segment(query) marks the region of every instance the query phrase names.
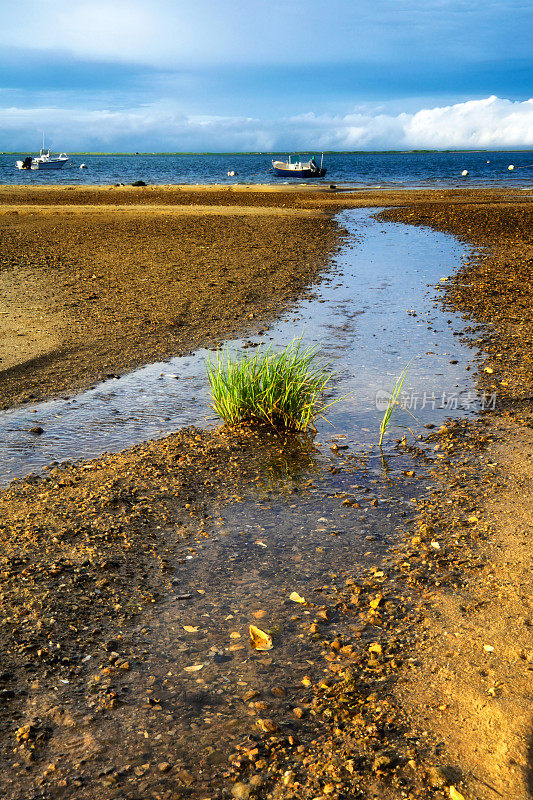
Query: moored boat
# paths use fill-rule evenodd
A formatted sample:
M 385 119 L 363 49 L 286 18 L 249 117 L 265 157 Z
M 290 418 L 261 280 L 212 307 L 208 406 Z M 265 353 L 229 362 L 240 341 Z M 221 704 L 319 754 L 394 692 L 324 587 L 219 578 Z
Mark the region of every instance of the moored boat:
M 15 165 L 18 169 L 33 170 L 42 170 L 61 169 L 69 160 L 68 154 L 62 153 L 56 156 L 50 154 L 50 150 L 44 147 L 44 135 L 43 138 L 43 145 L 38 156 L 28 156 L 22 160 L 17 160 Z
M 298 161 L 292 162 L 290 155 L 287 162 L 277 161 L 272 160 L 272 169 L 276 175 L 280 177 L 299 178 L 317 178 L 324 177 L 327 171 L 323 166 L 323 153 L 319 167 L 314 156 L 307 162 Z

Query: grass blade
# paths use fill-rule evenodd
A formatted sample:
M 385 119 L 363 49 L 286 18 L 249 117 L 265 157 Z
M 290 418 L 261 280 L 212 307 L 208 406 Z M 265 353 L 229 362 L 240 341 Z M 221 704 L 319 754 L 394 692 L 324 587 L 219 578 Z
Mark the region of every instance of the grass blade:
M 395 406 L 398 405 L 398 396 L 400 393 L 410 365 L 412 361 L 412 358 L 397 379 L 391 394 L 389 398 L 385 412 L 381 422 L 380 429 L 379 447 L 381 449 L 384 436 L 390 424 L 390 420 Z

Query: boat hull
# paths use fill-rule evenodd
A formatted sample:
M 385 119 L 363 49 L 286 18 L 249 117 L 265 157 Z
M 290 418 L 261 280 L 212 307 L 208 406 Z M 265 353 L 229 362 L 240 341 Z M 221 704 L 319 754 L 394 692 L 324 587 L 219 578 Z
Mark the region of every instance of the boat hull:
M 327 169 L 325 168 L 313 170 L 307 169 L 293 170 L 295 169 L 286 169 L 277 167 L 273 167 L 273 171 L 276 176 L 288 178 L 320 178 L 325 176 Z
M 38 161 L 32 162 L 31 169 L 34 170 L 36 169 L 41 170 L 53 170 L 62 169 L 65 164 L 67 163 L 68 159 L 62 159 L 60 160 L 42 161 Z

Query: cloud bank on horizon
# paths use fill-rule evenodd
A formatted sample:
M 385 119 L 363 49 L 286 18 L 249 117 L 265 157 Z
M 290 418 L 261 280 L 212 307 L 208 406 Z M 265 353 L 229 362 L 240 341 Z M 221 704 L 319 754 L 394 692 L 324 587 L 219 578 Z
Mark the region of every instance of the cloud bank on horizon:
M 116 151 L 188 151 L 330 149 L 532 148 L 533 142 L 532 100 L 533 68 L 530 33 L 533 28 L 533 4 L 528 0 L 317 0 L 101 0 L 18 0 L 3 7 L 0 34 L 0 150 L 35 150 L 43 130 L 58 149 Z
M 118 111 L 98 110 L 72 112 L 61 108 L 28 109 L 4 108 L 1 113 L 3 133 L 9 140 L 26 144 L 22 149 L 36 149 L 38 142 L 30 142 L 28 131 L 32 126 L 47 133 L 47 140 L 59 149 L 99 151 L 253 151 L 306 150 L 455 149 L 500 149 L 533 148 L 533 99 L 518 102 L 492 96 L 484 99 L 425 109 L 412 113 L 387 114 L 375 111 L 357 111 L 341 116 L 318 115 L 309 113 L 272 120 L 238 117 L 206 117 L 188 116 L 165 105 Z

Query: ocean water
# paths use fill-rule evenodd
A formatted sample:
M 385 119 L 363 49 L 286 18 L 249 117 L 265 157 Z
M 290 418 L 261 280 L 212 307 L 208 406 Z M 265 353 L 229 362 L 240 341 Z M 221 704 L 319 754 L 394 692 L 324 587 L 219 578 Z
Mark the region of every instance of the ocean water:
M 287 179 L 275 177 L 271 170 L 272 158 L 286 158 L 287 154 L 272 153 L 188 154 L 148 154 L 130 155 L 108 154 L 72 154 L 70 166 L 56 171 L 22 171 L 15 168 L 15 161 L 29 153 L 16 154 L 0 154 L 0 184 L 8 185 L 83 184 L 88 185 L 129 184 L 141 179 L 148 184 L 165 185 L 180 184 L 226 184 L 269 183 L 283 185 Z M 506 186 L 526 189 L 533 188 L 533 152 L 488 152 L 426 152 L 328 153 L 324 155 L 324 164 L 328 171 L 326 177 L 312 183 L 328 185 L 332 183 L 357 187 L 432 188 L 447 188 L 477 186 Z M 311 154 L 302 153 L 302 157 L 305 161 Z M 468 176 L 462 177 L 463 170 L 468 170 Z M 235 176 L 228 176 L 228 171 L 235 171 Z M 304 183 L 296 178 L 290 183 Z M 80 164 L 85 164 L 87 169 L 80 169 Z M 512 163 L 514 170 L 507 169 Z

